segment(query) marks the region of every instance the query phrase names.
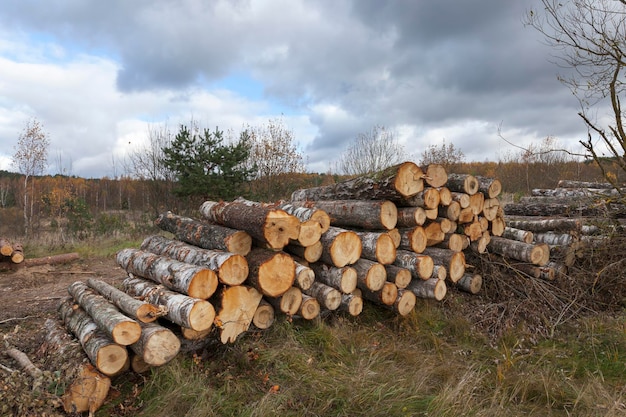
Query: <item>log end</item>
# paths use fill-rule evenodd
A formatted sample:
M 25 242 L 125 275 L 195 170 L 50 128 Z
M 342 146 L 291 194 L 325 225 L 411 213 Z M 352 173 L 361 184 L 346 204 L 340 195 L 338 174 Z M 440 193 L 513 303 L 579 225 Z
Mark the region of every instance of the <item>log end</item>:
M 189 317 L 188 319 L 190 328 L 197 331 L 201 331 L 210 329 L 213 324 L 215 317 L 215 310 L 212 304 L 205 300 L 197 300 L 194 304 L 189 313 Z
M 273 307 L 266 301 L 262 300 L 259 304 L 257 308 L 253 317 L 252 322 L 258 329 L 264 330 L 270 327 L 273 323 L 275 319 L 275 312 Z
M 290 239 L 294 240 L 298 240 L 299 237 L 301 224 L 299 219 L 282 210 L 278 209 L 276 210 L 272 210 L 267 214 L 264 226 L 263 234 L 265 240 L 272 249 L 282 249 L 288 244 Z
M 426 169 L 425 178 L 426 183 L 435 188 L 442 187 L 447 184 L 448 177 L 447 173 L 444 167 L 440 164 L 429 164 Z M 476 182 L 476 189 L 478 186 L 478 182 Z
M 237 254 L 233 254 L 223 263 L 219 269 L 218 276 L 220 282 L 230 286 L 242 284 L 248 276 L 249 272 L 249 267 L 247 261 L 243 255 Z
M 404 268 L 398 268 L 396 270 L 394 282 L 399 289 L 403 289 L 407 287 L 411 281 L 412 277 L 410 272 L 408 269 Z
M 414 308 L 416 304 L 417 298 L 411 291 L 400 289 L 398 289 L 398 294 L 396 302 L 396 309 L 399 315 L 404 316 L 408 315 Z
M 381 204 L 380 211 L 380 220 L 382 225 L 386 230 L 390 230 L 396 227 L 398 217 L 398 213 L 397 206 L 393 202 L 389 201 L 385 201 Z
M 376 244 L 376 258 L 378 262 L 384 265 L 388 265 L 392 264 L 395 260 L 396 256 L 396 247 L 394 242 L 391 236 L 387 233 L 382 233 L 378 238 Z
M 346 309 L 348 313 L 352 316 L 357 316 L 362 313 L 363 307 L 363 301 L 362 297 L 356 296 L 350 296 L 350 299 L 348 300 Z
M 152 366 L 160 366 L 172 360 L 179 352 L 181 344 L 177 336 L 170 330 L 163 328 L 162 330 L 152 333 L 148 341 L 143 345 L 143 355 L 142 357 L 145 363 Z
M 81 413 L 86 412 L 93 413 L 99 409 L 103 404 L 108 395 L 111 384 L 110 379 L 98 371 L 90 364 L 86 364 L 81 370 L 77 377 L 63 395 L 61 399 L 65 413 Z
M 141 335 L 141 327 L 136 321 L 128 320 L 130 321 L 119 322 L 112 330 L 111 335 L 115 343 L 119 344 L 123 346 L 127 346 L 132 344 L 138 341 Z
M 218 284 L 218 278 L 216 273 L 210 269 L 202 268 L 194 275 L 188 287 L 188 295 L 191 297 L 205 300 L 211 297 L 216 291 Z
M 353 292 L 357 287 L 357 272 L 354 268 L 350 267 L 345 267 L 343 271 L 341 282 L 341 290 L 344 294 L 348 294 Z
M 295 263 L 292 257 L 283 252 L 279 252 L 274 254 L 269 260 L 265 262 L 259 267 L 258 278 L 259 290 L 265 295 L 271 297 L 279 297 L 292 287 L 295 280 Z
M 431 278 L 433 273 L 434 267 L 434 262 L 431 256 L 425 255 L 418 255 L 418 262 L 416 262 L 416 272 L 419 277 L 423 280 L 427 280 Z
M 303 319 L 307 320 L 311 320 L 319 316 L 321 308 L 319 302 L 315 298 L 305 295 L 302 302 L 300 309 L 298 313 Z
M 280 310 L 284 313 L 289 316 L 295 315 L 298 311 L 301 305 L 302 301 L 302 293 L 300 289 L 296 287 L 290 287 L 280 298 Z
M 424 188 L 424 183 L 423 178 L 424 174 L 421 168 L 412 162 L 405 162 L 398 168 L 394 183 L 394 189 L 404 197 L 411 197 L 422 191 Z
M 450 261 L 448 267 L 448 273 L 449 277 L 452 282 L 456 282 L 461 279 L 465 271 L 465 256 L 463 252 L 456 252 L 451 256 Z
M 362 251 L 362 243 L 360 237 L 354 231 L 343 231 L 337 235 L 329 249 L 332 262 L 333 265 L 340 268 L 355 263 L 360 258 Z
M 125 347 L 114 343 L 112 343 L 102 347 L 98 350 L 96 359 L 95 360 L 97 369 L 104 374 L 108 376 L 113 376 L 117 374 L 126 366 L 128 359 L 128 353 Z
M 368 289 L 372 291 L 379 291 L 383 289 L 386 283 L 387 279 L 387 274 L 384 265 L 376 263 L 371 266 L 367 272 L 365 279 L 365 284 Z
M 300 229 L 298 237 L 298 243 L 302 246 L 307 247 L 312 245 L 316 243 L 320 239 L 322 232 L 322 226 L 318 221 L 314 220 L 308 220 L 300 223 Z
M 252 247 L 252 238 L 247 232 L 243 231 L 237 231 L 228 237 L 225 243 L 228 250 L 228 252 L 245 256 L 249 253 Z

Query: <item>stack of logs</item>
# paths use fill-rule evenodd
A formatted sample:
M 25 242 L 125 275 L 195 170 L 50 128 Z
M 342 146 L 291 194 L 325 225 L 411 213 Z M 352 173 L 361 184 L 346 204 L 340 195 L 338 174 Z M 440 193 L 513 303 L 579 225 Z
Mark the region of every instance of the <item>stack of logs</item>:
M 0 237 L 0 262 L 9 262 L 13 264 L 21 264 L 24 260 L 24 254 L 22 244 L 17 242 L 12 242 L 8 239 Z
M 502 185 L 495 179 L 448 173 L 437 163 L 422 168 L 411 162 L 406 162 L 377 173 L 352 179 L 329 186 L 298 190 L 292 194 L 291 201 L 266 204 L 240 199 L 230 202 L 205 201 L 200 208 L 202 221 L 168 212 L 161 214 L 155 222 L 159 228 L 174 235 L 176 240 L 157 235 L 147 237 L 139 248 L 127 248 L 117 252 L 116 261 L 128 275 L 121 290 L 94 279 L 72 284 L 68 289 L 71 297 L 60 304 L 59 311 L 66 328 L 78 339 L 101 381 L 126 369 L 130 365 L 137 372 L 166 363 L 175 356 L 185 341 L 210 338 L 209 334 L 217 334 L 222 343 L 231 343 L 250 328 L 267 329 L 278 314 L 310 320 L 337 309 L 353 316 L 361 313 L 364 299 L 405 316 L 414 309 L 417 297 L 443 300 L 449 284 L 474 294 L 480 290 L 482 279 L 478 273 L 467 273 L 473 267 L 466 264 L 465 251 L 484 253 L 490 251 L 535 265 L 546 265 L 549 256 L 548 245 L 528 243 L 502 237 L 506 227 L 498 196 Z M 67 410 L 78 411 L 88 396 L 81 394 L 76 398 L 66 398 Z M 90 399 L 86 406 L 93 410 L 99 403 Z

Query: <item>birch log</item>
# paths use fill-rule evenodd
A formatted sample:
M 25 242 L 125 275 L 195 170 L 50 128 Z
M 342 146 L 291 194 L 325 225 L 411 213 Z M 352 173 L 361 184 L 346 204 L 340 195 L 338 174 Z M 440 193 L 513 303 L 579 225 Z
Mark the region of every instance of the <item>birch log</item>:
M 427 280 L 413 280 L 406 289 L 412 292 L 416 297 L 420 298 L 433 299 L 439 301 L 443 300 L 447 293 L 447 288 L 445 281 L 434 278 L 431 278 Z
M 110 285 L 103 281 L 93 278 L 89 278 L 86 285 L 95 290 L 110 301 L 123 312 L 130 317 L 144 323 L 152 322 L 166 314 L 166 309 L 162 306 L 158 306 L 138 300 L 130 296 L 126 293 Z
M 398 250 L 396 260 L 394 261 L 394 265 L 408 269 L 414 278 L 425 280 L 429 279 L 432 275 L 434 265 L 433 260 L 430 256 L 402 250 Z

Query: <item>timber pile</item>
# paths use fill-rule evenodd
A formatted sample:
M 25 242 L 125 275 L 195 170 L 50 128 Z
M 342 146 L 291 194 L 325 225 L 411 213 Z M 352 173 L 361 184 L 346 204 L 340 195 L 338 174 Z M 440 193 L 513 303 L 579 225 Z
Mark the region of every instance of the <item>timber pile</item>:
M 22 244 L 17 242 L 11 242 L 10 240 L 0 236 L 0 262 L 4 262 L 14 264 L 21 264 L 24 260 L 24 254 Z

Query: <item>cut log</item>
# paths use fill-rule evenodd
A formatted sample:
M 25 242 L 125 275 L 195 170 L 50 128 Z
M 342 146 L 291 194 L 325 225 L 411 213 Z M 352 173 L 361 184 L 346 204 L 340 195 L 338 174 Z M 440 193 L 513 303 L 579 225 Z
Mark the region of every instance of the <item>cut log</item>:
M 138 374 L 144 374 L 151 370 L 153 367 L 146 363 L 142 357 L 132 352 L 130 355 L 130 369 L 134 372 Z
M 230 343 L 234 343 L 239 335 L 247 331 L 250 325 L 262 298 L 262 294 L 254 288 L 244 285 L 236 286 L 225 286 L 216 294 L 215 299 L 217 313 L 215 319 L 216 326 L 220 331 L 220 339 L 223 344 Z
M 539 216 L 587 217 L 600 217 L 608 214 L 607 209 L 601 206 L 595 206 L 572 204 L 544 204 L 538 203 L 534 204 L 510 203 L 504 206 L 504 211 L 506 215 Z
M 443 240 L 439 244 L 433 245 L 436 247 L 451 250 L 455 252 L 459 252 L 463 250 L 467 247 L 467 243 L 469 239 L 467 236 L 455 233 L 446 233 Z
M 443 206 L 449 206 L 452 202 L 452 193 L 448 188 L 444 186 L 445 187 L 440 187 L 438 188 L 440 201 L 440 205 Z
M 525 230 L 535 233 L 550 232 L 577 232 L 581 230 L 583 223 L 581 219 L 575 218 L 556 218 L 544 219 L 542 218 L 538 219 L 526 218 L 522 219 L 518 218 L 507 218 L 507 225 L 514 228 Z
M 0 255 L 7 257 L 10 257 L 13 251 L 13 246 L 9 240 L 5 238 L 0 238 Z
M 116 375 L 119 371 L 123 369 L 128 359 L 128 353 L 125 347 L 116 343 L 102 330 L 98 326 L 84 309 L 74 303 L 72 299 L 69 297 L 59 304 L 59 313 L 67 329 L 74 334 L 81 344 L 87 356 L 95 367 L 101 372 L 108 376 Z
M 443 217 L 439 217 L 433 221 L 439 224 L 442 232 L 445 234 L 448 234 L 455 231 L 457 226 L 456 222 L 454 222 L 447 218 Z
M 484 254 L 487 250 L 487 248 L 491 239 L 491 234 L 490 236 L 489 232 L 485 232 L 480 238 L 474 241 L 470 242 L 469 246 L 472 251 L 477 254 Z
M 491 178 L 480 176 L 475 176 L 475 177 L 479 184 L 478 188 L 478 192 L 482 192 L 489 198 L 495 198 L 499 196 L 502 190 L 502 185 L 499 179 Z
M 530 263 L 541 266 L 545 265 L 549 260 L 549 246 L 545 244 L 529 244 L 499 237 L 493 236 L 489 244 L 488 249 L 500 255 L 521 261 Z
M 141 323 L 141 336 L 138 341 L 129 347 L 149 366 L 160 366 L 165 364 L 174 358 L 178 354 L 181 344 L 178 337 L 170 330 L 162 326 L 155 323 Z
M 303 204 L 312 204 L 317 208 L 327 213 L 333 226 L 347 228 L 358 228 L 368 230 L 388 230 L 392 229 L 396 226 L 398 214 L 396 205 L 393 202 L 385 200 L 319 200 L 317 201 L 308 201 Z
M 14 243 L 16 244 L 13 244 L 13 250 L 10 256 L 11 260 L 14 264 L 19 264 L 23 262 L 24 260 L 24 255 L 23 248 L 22 244 L 18 243 Z
M 334 288 L 346 294 L 353 292 L 357 285 L 357 272 L 354 267 L 349 266 L 341 267 L 341 268 L 318 262 L 310 265 L 311 269 L 314 271 L 316 280 Z
M 430 278 L 435 278 L 441 280 L 446 280 L 447 276 L 448 276 L 446 267 L 443 265 L 434 265 L 433 270 L 433 272 Z
M 89 278 L 86 285 L 95 290 L 115 305 L 120 310 L 130 317 L 144 323 L 152 322 L 168 313 L 163 306 L 158 306 L 138 300 L 130 296 L 126 293 L 118 289 L 103 281 L 93 278 Z
M 314 244 L 310 246 L 304 247 L 298 245 L 290 244 L 285 247 L 284 250 L 289 253 L 297 256 L 311 263 L 316 262 L 321 258 L 323 251 L 323 245 L 321 241 L 319 241 Z
M 320 312 L 320 304 L 317 299 L 306 294 L 303 294 L 302 302 L 298 314 L 300 316 L 306 320 L 312 320 L 319 316 Z
M 454 284 L 457 288 L 465 292 L 472 294 L 478 294 L 482 286 L 482 276 L 479 274 L 474 274 L 466 273 Z
M 216 273 L 220 283 L 233 286 L 242 284 L 245 280 L 249 272 L 247 262 L 243 255 L 217 250 L 203 249 L 186 243 L 165 238 L 162 236 L 155 235 L 145 238 L 141 245 L 142 250 L 154 253 L 160 255 L 164 255 L 179 261 L 210 269 Z
M 458 224 L 465 224 L 473 222 L 475 218 L 475 214 L 473 212 L 472 208 L 468 206 L 468 207 L 460 209 L 458 220 L 457 221 Z
M 191 341 L 198 341 L 204 339 L 211 334 L 213 328 L 211 328 L 199 331 L 195 330 L 182 326 L 180 326 L 180 331 L 183 339 Z
M 489 221 L 493 221 L 497 217 L 500 204 L 500 201 L 496 198 L 486 198 L 483 203 L 482 213 L 480 213 L 485 219 Z
M 396 248 L 396 250 L 399 246 L 401 241 L 401 235 L 398 229 L 397 228 L 387 231 L 387 233 L 392 239 Z
M 490 222 L 489 229 L 492 235 L 501 237 L 506 227 L 506 222 L 503 216 L 498 215 L 494 220 Z
M 457 282 L 462 277 L 465 272 L 465 256 L 463 252 L 457 252 L 447 249 L 428 247 L 424 252 L 424 254 L 430 256 L 435 264 L 444 265 L 446 268 L 449 279 L 453 282 Z
M 464 193 L 470 196 L 478 192 L 479 184 L 478 180 L 473 175 L 467 174 L 459 174 L 449 173 L 446 185 L 446 187 L 450 189 L 450 191 L 460 193 Z
M 338 309 L 341 303 L 341 292 L 325 284 L 316 281 L 308 290 L 302 292 L 314 298 L 318 301 L 319 305 L 327 310 L 333 311 Z
M 458 225 L 457 231 L 469 237 L 470 241 L 474 241 L 479 239 L 483 234 L 483 228 L 479 220 L 474 222 L 462 224 Z
M 39 393 L 41 388 L 43 373 L 38 367 L 34 365 L 28 356 L 23 352 L 16 348 L 12 347 L 5 342 L 6 348 L 5 353 L 15 361 L 20 367 L 23 370 L 33 378 L 33 392 Z
M 307 289 L 311 286 L 315 279 L 315 274 L 313 270 L 308 266 L 306 266 L 298 262 L 296 262 L 295 276 L 294 285 L 295 286 L 301 289 Z
M 81 281 L 76 281 L 68 286 L 68 292 L 76 301 L 91 317 L 94 322 L 111 337 L 114 342 L 122 346 L 126 346 L 137 342 L 141 334 L 141 327 L 138 322 L 121 313 L 118 309 L 105 298 Z
M 451 192 L 452 200 L 453 201 L 459 203 L 460 210 L 461 209 L 469 207 L 470 203 L 469 195 L 467 193 L 463 192 Z
M 392 264 L 396 256 L 396 247 L 392 238 L 387 232 L 355 232 L 361 238 L 362 248 L 361 257 L 367 259 L 378 262 L 384 265 Z
M 447 288 L 445 281 L 434 278 L 431 278 L 427 280 L 413 280 L 406 289 L 412 292 L 415 296 L 419 298 L 432 299 L 439 301 L 443 300 L 445 297 L 447 292 Z
M 296 287 L 292 287 L 279 297 L 269 297 L 265 299 L 276 309 L 280 311 L 288 316 L 292 316 L 296 314 L 299 310 L 302 302 L 302 291 Z
M 167 310 L 166 319 L 174 323 L 197 331 L 201 331 L 209 329 L 213 324 L 215 316 L 215 310 L 212 304 L 205 300 L 190 297 L 167 289 L 150 281 L 130 276 L 123 281 L 126 292 L 143 300 L 152 304 L 164 306 Z
M 485 198 L 484 199 L 484 194 L 480 192 L 477 192 L 477 193 L 470 195 L 470 205 L 469 207 L 471 208 L 472 212 L 475 216 L 481 214 L 483 210 Z
M 294 285 L 295 278 L 296 264 L 292 257 L 283 252 L 278 252 L 260 248 L 253 248 L 246 257 L 249 267 L 249 274 L 246 282 L 258 290 L 264 295 L 271 297 L 279 297 Z
M 362 251 L 362 245 L 361 240 L 355 232 L 348 230 L 331 226 L 327 232 L 323 234 L 320 240 L 323 246 L 322 254 L 320 260 L 325 263 L 333 265 L 337 267 L 341 267 L 355 263 L 360 258 Z
M 178 261 L 166 256 L 156 254 L 132 248 L 126 248 L 119 251 L 116 256 L 117 263 L 127 272 L 162 284 L 168 288 L 194 298 L 207 299 L 213 295 L 217 288 L 218 282 L 217 274 L 210 269 Z
M 37 258 L 33 258 L 25 259 L 22 265 L 30 267 L 31 266 L 36 266 L 50 264 L 62 264 L 71 262 L 76 260 L 80 258 L 80 254 L 73 252 L 75 253 L 68 253 Z
M 423 181 L 424 173 L 417 165 L 410 161 L 391 167 L 379 172 L 351 179 L 335 184 L 293 191 L 291 201 L 320 200 L 390 200 L 394 202 L 414 195 L 423 190 L 424 185 Z
M 458 221 L 459 217 L 460 217 L 461 207 L 459 203 L 453 200 L 449 205 L 445 206 L 440 206 L 438 209 L 438 217 L 443 217 L 448 219 L 454 222 Z
M 352 293 L 350 294 L 342 294 L 342 300 L 340 305 L 338 309 L 346 312 L 352 316 L 358 316 L 362 312 L 363 306 L 363 301 L 362 297 Z
M 404 289 L 397 289 L 397 297 L 394 303 L 384 307 L 388 308 L 397 313 L 401 316 L 405 316 L 409 314 L 414 309 L 416 302 L 416 296 L 410 290 Z
M 316 208 L 312 205 L 291 202 L 293 203 L 282 203 L 277 207 L 283 210 L 299 219 L 303 223 L 310 221 L 317 221 L 320 225 L 320 233 L 325 233 L 330 226 L 330 218 L 325 211 Z
M 397 222 L 396 227 L 401 228 L 410 228 L 423 225 L 426 220 L 426 215 L 425 211 L 423 207 L 397 207 Z
M 529 244 L 530 244 L 534 241 L 533 233 L 527 230 L 518 229 L 514 227 L 506 227 L 501 237 L 508 239 L 515 240 Z
M 432 275 L 434 264 L 432 259 L 430 256 L 403 250 L 398 250 L 394 265 L 408 269 L 413 277 L 423 280 L 429 279 Z
M 598 189 L 612 189 L 615 187 L 611 183 L 605 182 L 588 182 L 572 180 L 559 180 L 557 184 L 557 188 L 566 188 L 579 189 L 583 188 Z
M 443 165 L 433 163 L 421 168 L 425 173 L 424 180 L 429 186 L 436 188 L 446 185 L 448 179 L 448 175 Z
M 387 281 L 392 282 L 400 289 L 405 288 L 410 282 L 412 278 L 411 273 L 408 269 L 404 268 L 394 265 L 385 265 Z
M 562 233 L 544 232 L 542 233 L 534 233 L 533 236 L 535 242 L 539 243 L 543 243 L 554 246 L 567 246 L 572 244 L 576 240 L 575 237 L 568 233 Z
M 262 299 L 259 304 L 255 312 L 252 320 L 252 324 L 258 329 L 263 330 L 268 329 L 274 323 L 275 319 L 275 311 L 273 306 L 266 300 Z
M 402 201 L 397 203 L 399 206 L 406 207 L 421 207 L 425 209 L 433 209 L 438 207 L 440 203 L 440 199 L 439 190 L 435 188 L 429 187 L 413 196 Z
M 205 201 L 200 208 L 201 214 L 210 221 L 234 229 L 246 231 L 252 237 L 266 243 L 273 249 L 282 249 L 292 240 L 298 240 L 300 229 L 300 221 L 295 217 L 282 210 L 262 206 L 257 203 L 239 200 L 231 202 L 223 202 Z
M 398 289 L 394 284 L 389 282 L 385 282 L 383 286 L 380 290 L 374 291 L 367 288 L 361 288 L 362 296 L 365 299 L 381 305 L 392 306 L 396 301 L 398 297 Z
M 397 249 L 399 250 L 411 251 L 417 253 L 421 253 L 426 248 L 428 240 L 426 232 L 423 227 L 417 226 L 412 228 L 406 229 L 398 229 L 401 237 L 400 244 Z M 396 251 L 396 258 L 397 256 L 397 250 Z
M 352 266 L 356 272 L 357 276 L 357 287 L 362 290 L 367 289 L 373 291 L 377 291 L 382 288 L 386 281 L 386 271 L 385 266 L 377 262 L 361 258 L 354 264 Z
M 438 244 L 442 242 L 445 238 L 445 232 L 443 231 L 440 222 L 433 221 L 424 226 L 424 231 L 426 235 L 426 246 L 433 246 Z
M 427 220 L 435 220 L 439 215 L 439 208 L 437 207 L 438 208 L 426 209 L 425 208 L 425 212 Z

